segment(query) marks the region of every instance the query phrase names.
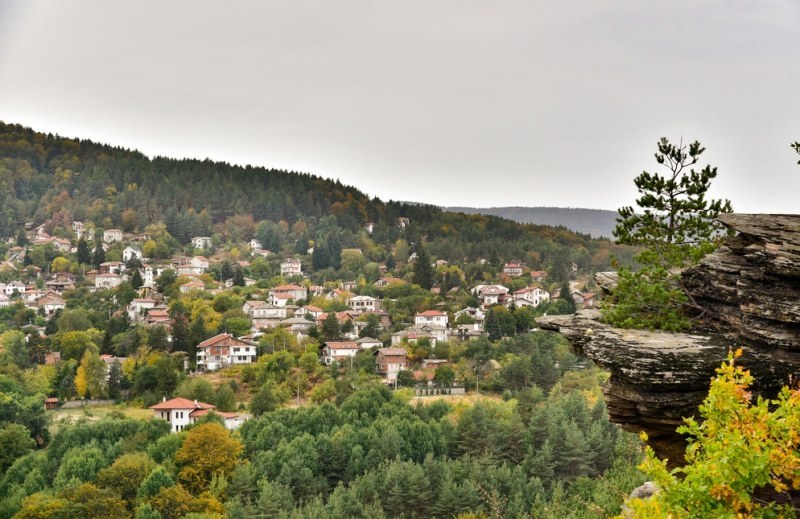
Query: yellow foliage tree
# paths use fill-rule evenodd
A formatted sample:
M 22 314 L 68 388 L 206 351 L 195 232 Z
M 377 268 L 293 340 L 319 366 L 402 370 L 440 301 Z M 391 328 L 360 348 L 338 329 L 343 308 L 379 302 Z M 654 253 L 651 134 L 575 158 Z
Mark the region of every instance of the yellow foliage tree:
M 232 437 L 228 431 L 220 424 L 211 422 L 195 427 L 189 431 L 182 446 L 175 456 L 175 462 L 179 469 L 178 479 L 189 490 L 196 494 L 207 490 L 214 475 L 229 475 L 233 470 L 243 450 L 243 446 L 239 440 Z

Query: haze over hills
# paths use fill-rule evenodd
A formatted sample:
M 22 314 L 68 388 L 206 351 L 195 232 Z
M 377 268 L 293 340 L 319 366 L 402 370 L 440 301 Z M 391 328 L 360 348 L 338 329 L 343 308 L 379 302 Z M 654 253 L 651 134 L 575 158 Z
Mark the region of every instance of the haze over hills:
M 552 226 L 563 226 L 573 231 L 597 237 L 613 237 L 612 232 L 616 224 L 617 211 L 577 208 L 541 207 L 524 207 L 514 206 L 509 207 L 472 208 L 468 207 L 445 207 L 444 210 L 474 214 L 495 215 L 522 223 L 529 223 Z

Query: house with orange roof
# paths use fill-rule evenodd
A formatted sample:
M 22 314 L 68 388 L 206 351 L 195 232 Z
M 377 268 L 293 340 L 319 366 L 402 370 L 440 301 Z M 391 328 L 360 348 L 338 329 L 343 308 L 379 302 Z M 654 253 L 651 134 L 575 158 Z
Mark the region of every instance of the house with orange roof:
M 433 324 L 446 327 L 448 324 L 448 317 L 447 313 L 437 310 L 429 310 L 415 314 L 415 324 L 418 325 Z
M 246 416 L 235 413 L 229 413 L 217 411 L 214 405 L 184 398 L 177 397 L 169 400 L 163 399 L 163 401 L 150 407 L 154 412 L 155 418 L 164 420 L 171 424 L 171 432 L 179 432 L 189 425 L 193 424 L 196 420 L 212 411 L 223 419 L 226 428 L 231 430 L 239 427 L 242 422 L 246 420 Z

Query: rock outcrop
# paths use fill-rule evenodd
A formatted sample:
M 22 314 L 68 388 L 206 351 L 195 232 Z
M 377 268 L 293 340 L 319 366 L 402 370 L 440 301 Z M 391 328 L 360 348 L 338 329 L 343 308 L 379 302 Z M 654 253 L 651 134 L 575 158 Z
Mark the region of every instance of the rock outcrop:
M 683 417 L 693 414 L 707 393 L 710 378 L 731 349 L 743 348 L 744 356 L 738 361 L 750 369 L 756 381 L 753 392 L 771 397 L 780 387 L 798 379 L 800 372 L 800 215 L 766 215 L 726 214 L 718 219 L 739 234 L 726 240 L 723 247 L 683 274 L 682 283 L 696 304 L 704 309 L 699 330 L 691 333 L 674 333 L 617 329 L 599 322 L 597 311 L 589 310 L 570 316 L 549 316 L 536 320 L 542 328 L 562 332 L 577 351 L 612 373 L 604 389 L 611 419 L 628 430 L 645 431 L 658 455 L 679 464 L 682 460 L 683 440 L 675 431 Z

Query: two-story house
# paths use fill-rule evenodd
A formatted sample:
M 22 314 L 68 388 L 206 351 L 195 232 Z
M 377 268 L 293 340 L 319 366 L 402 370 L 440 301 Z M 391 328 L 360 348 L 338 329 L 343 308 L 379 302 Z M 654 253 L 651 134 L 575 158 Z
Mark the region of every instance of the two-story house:
M 201 236 L 191 238 L 191 243 L 194 248 L 199 249 L 211 249 L 212 245 L 212 241 L 210 237 Z
M 404 348 L 396 347 L 391 348 L 381 348 L 375 351 L 376 361 L 376 373 L 380 375 L 385 381 L 391 382 L 396 380 L 399 372 L 408 368 L 407 353 Z
M 418 325 L 432 324 L 447 327 L 448 325 L 448 317 L 447 313 L 437 310 L 428 310 L 423 312 L 422 312 L 415 315 L 415 324 Z
M 211 371 L 232 365 L 243 364 L 248 364 L 254 362 L 257 354 L 255 345 L 237 338 L 230 334 L 226 333 L 222 333 L 204 341 L 197 345 L 197 367 L 198 371 Z
M 365 295 L 360 295 L 349 298 L 347 301 L 348 306 L 354 313 L 359 314 L 366 312 L 377 312 L 381 308 L 379 299 Z

